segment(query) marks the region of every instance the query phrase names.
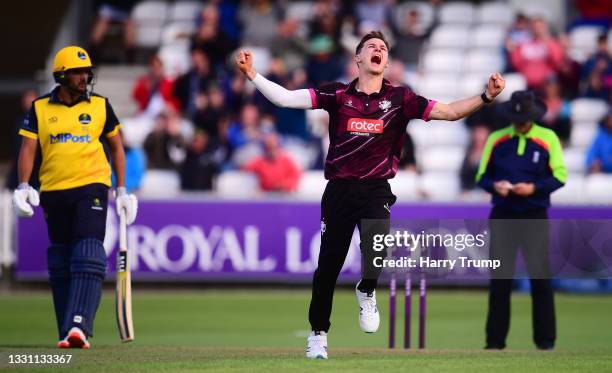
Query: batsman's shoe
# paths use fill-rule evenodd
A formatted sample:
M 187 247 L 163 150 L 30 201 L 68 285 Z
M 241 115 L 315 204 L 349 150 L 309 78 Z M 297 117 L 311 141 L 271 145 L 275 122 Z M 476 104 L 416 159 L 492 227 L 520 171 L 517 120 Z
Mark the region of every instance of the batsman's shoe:
M 376 294 L 375 290 L 371 292 L 367 293 L 362 292 L 356 288 L 356 294 L 360 309 L 359 316 L 359 322 L 361 330 L 367 333 L 373 333 L 377 331 L 379 327 L 380 323 L 380 315 L 377 307 L 376 298 Z
M 66 337 L 58 342 L 57 345 L 58 348 L 70 348 L 70 343 Z
M 71 348 L 75 348 L 88 349 L 90 348 L 90 344 L 87 339 L 87 338 L 81 329 L 77 327 L 73 327 L 68 333 L 66 339 L 69 343 Z
M 312 331 L 308 338 L 308 346 L 306 350 L 306 354 L 307 358 L 312 359 L 328 359 L 327 348 L 327 336 L 326 332 L 321 331 L 317 332 Z

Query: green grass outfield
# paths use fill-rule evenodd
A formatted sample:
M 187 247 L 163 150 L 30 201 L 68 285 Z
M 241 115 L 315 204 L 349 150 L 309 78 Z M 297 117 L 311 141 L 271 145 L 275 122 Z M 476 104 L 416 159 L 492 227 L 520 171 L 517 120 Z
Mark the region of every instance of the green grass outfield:
M 306 318 L 309 296 L 308 290 L 196 290 L 158 291 L 135 289 L 134 317 L 136 341 L 129 344 L 120 344 L 115 326 L 113 292 L 106 292 L 97 318 L 91 351 L 53 349 L 56 339 L 50 294 L 43 292 L 0 293 L 0 370 L 7 368 L 7 353 L 73 353 L 73 368 L 79 367 L 88 372 L 135 371 L 221 370 L 226 371 L 322 371 L 333 370 L 354 371 L 473 372 L 494 370 L 498 372 L 612 372 L 612 296 L 557 294 L 558 337 L 557 350 L 550 352 L 536 351 L 531 341 L 531 301 L 527 294 L 514 294 L 512 306 L 513 317 L 507 350 L 499 352 L 483 351 L 486 293 L 479 291 L 428 291 L 427 350 L 406 352 L 401 350 L 391 351 L 386 349 L 388 330 L 388 293 L 380 292 L 378 296 L 382 317 L 381 328 L 377 334 L 367 335 L 359 331 L 356 302 L 352 290 L 339 290 L 336 294 L 329 343 L 330 361 L 308 361 L 303 355 L 308 326 Z M 401 345 L 403 321 L 398 319 L 397 344 Z M 417 319 L 415 312 L 413 320 L 413 337 L 416 337 Z M 413 296 L 413 310 L 418 310 L 417 299 Z M 403 302 L 399 301 L 397 310 L 403 310 Z

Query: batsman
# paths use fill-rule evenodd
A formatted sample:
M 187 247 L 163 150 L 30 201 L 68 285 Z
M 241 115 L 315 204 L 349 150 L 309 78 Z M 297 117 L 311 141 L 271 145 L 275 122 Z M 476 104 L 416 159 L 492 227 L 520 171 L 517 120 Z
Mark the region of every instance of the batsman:
M 111 185 L 111 163 L 117 180 L 115 193 L 117 212 L 124 211 L 128 225 L 135 220 L 138 204 L 135 196 L 127 193 L 125 186 L 125 155 L 119 133 L 121 126 L 107 98 L 93 93 L 94 68 L 87 52 L 83 48 L 68 45 L 56 54 L 53 65 L 53 78 L 58 85 L 49 93 L 34 100 L 19 132 L 23 139 L 18 160 L 19 184 L 13 195 L 13 204 L 17 215 L 30 218 L 34 213 L 32 206 L 42 205 L 51 245 L 47 248 L 47 262 L 59 337 L 58 348 L 90 348 L 88 338 L 92 336 L 95 315 L 101 299 L 102 284 L 106 270 L 106 255 L 103 245 L 105 234 L 108 196 Z M 43 156 L 40 171 L 40 194 L 28 184 L 38 148 Z M 32 251 L 39 248 L 25 248 Z

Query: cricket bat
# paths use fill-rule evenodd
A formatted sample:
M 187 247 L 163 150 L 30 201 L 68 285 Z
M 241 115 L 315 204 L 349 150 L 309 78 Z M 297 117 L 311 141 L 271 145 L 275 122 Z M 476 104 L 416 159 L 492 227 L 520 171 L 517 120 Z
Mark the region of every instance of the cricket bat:
M 119 249 L 117 255 L 116 282 L 116 316 L 120 337 L 123 342 L 128 342 L 134 340 L 134 332 L 132 314 L 132 302 L 131 285 L 130 264 L 128 260 L 127 241 L 127 226 L 126 222 L 125 211 L 122 209 L 119 214 Z

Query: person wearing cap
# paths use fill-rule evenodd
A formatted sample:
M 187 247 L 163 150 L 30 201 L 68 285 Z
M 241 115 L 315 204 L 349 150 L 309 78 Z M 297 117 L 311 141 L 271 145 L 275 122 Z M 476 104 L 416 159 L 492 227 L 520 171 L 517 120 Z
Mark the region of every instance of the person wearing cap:
M 490 257 L 501 261 L 501 267 L 492 273 L 489 291 L 489 307 L 486 328 L 486 349 L 505 349 L 510 320 L 510 300 L 517 250 L 521 248 L 530 278 L 533 307 L 533 338 L 538 349 L 547 350 L 554 348 L 556 333 L 554 298 L 548 258 L 548 209 L 550 205 L 550 194 L 565 185 L 567 174 L 560 141 L 554 132 L 537 124 L 546 112 L 546 105 L 530 91 L 518 91 L 513 93 L 510 100 L 500 105 L 498 114 L 511 125 L 494 132 L 488 137 L 476 177 L 477 185 L 492 194 L 493 207 L 490 214 Z
M 124 211 L 128 225 L 134 221 L 137 211 L 137 198 L 125 191 L 125 156 L 120 134 L 121 125 L 107 99 L 92 92 L 88 87 L 94 84 L 94 71 L 89 55 L 84 49 L 76 46 L 69 46 L 60 50 L 54 58 L 53 76 L 57 86 L 49 93 L 34 100 L 19 132 L 23 138 L 18 159 L 19 185 L 13 194 L 13 205 L 17 216 L 30 217 L 34 214 L 33 206 L 42 205 L 50 242 L 47 252 L 47 262 L 59 337 L 58 348 L 90 348 L 88 337 L 92 336 L 94 317 L 100 302 L 103 281 L 106 269 L 106 255 L 103 243 L 105 237 L 108 195 L 111 184 L 111 165 L 102 144 L 107 144 L 116 178 L 116 200 L 117 212 Z M 38 148 L 43 156 L 39 174 L 41 194 L 29 184 Z

